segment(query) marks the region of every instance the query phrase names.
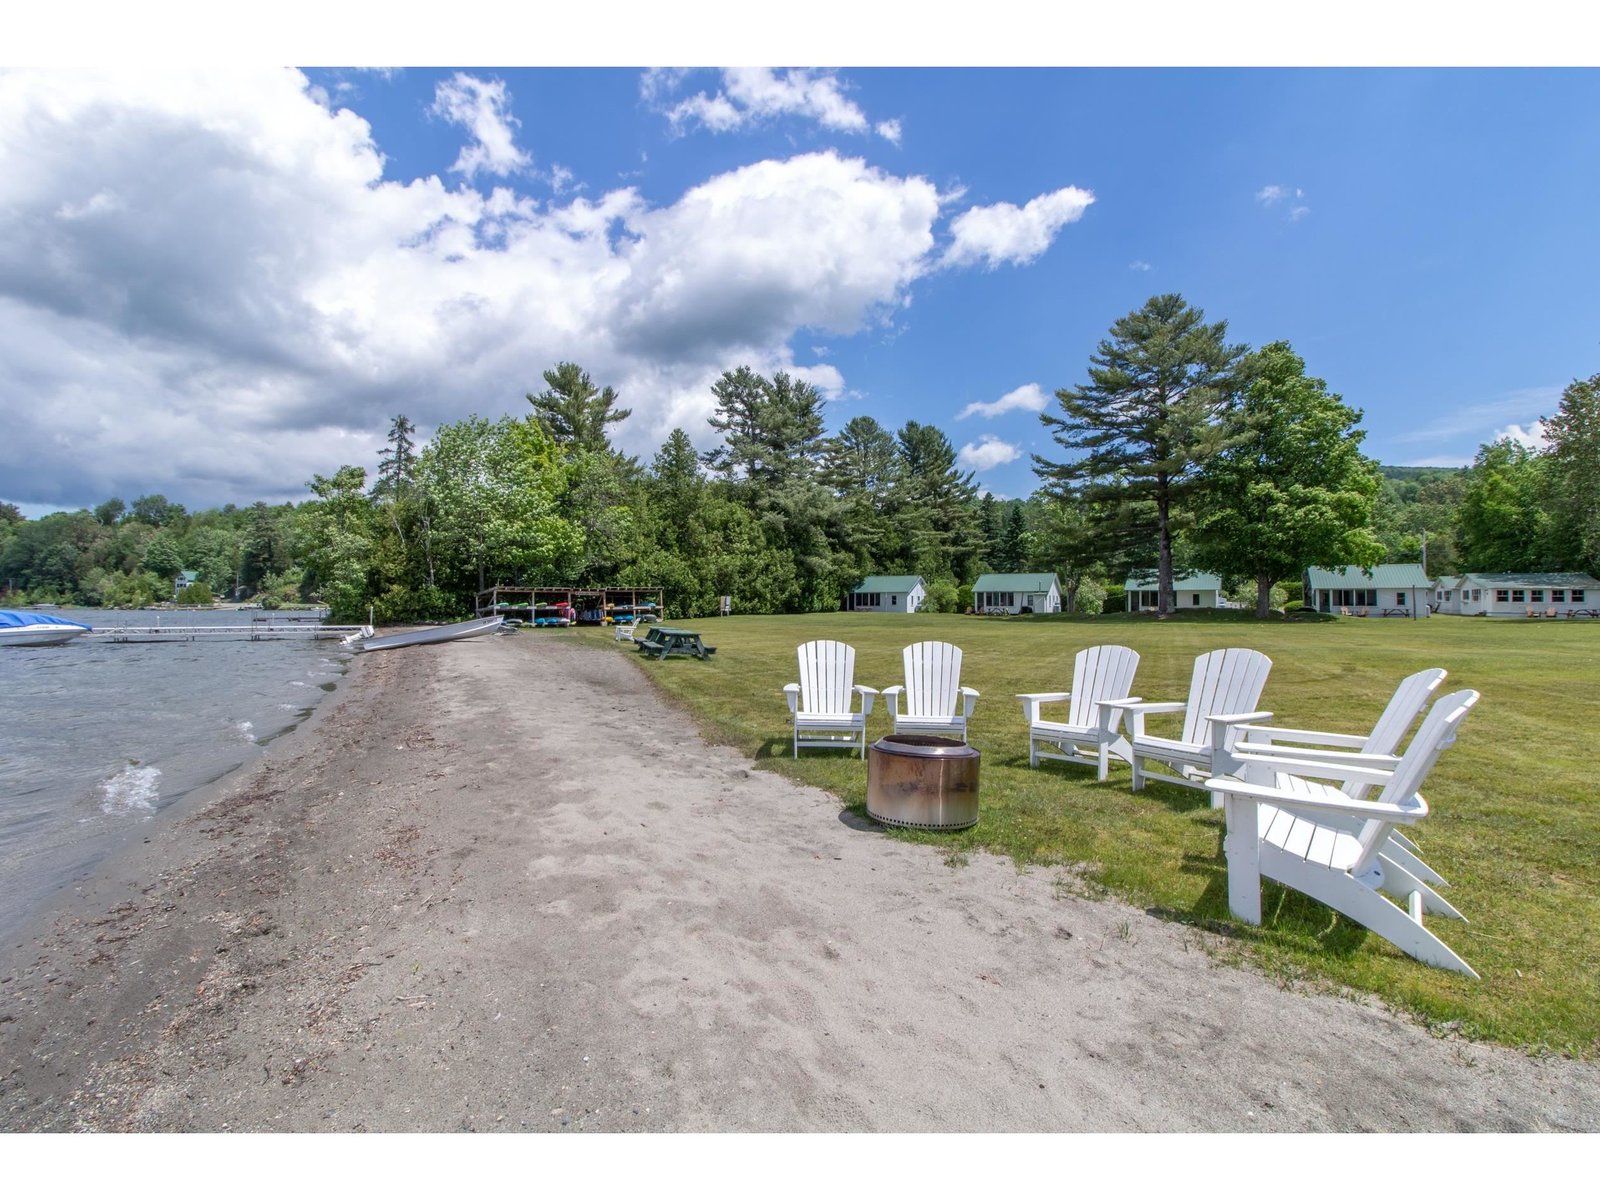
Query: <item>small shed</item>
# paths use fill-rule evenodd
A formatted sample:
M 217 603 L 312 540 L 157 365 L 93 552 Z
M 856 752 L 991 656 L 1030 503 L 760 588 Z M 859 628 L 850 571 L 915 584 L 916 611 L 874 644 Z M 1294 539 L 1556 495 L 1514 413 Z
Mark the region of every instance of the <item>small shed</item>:
M 1224 607 L 1221 579 L 1213 574 L 1192 574 L 1173 579 L 1175 610 Z M 1159 607 L 1158 573 L 1153 571 L 1129 576 L 1125 583 L 1127 611 L 1156 611 Z
M 1510 617 L 1537 617 L 1594 616 L 1600 613 L 1600 580 L 1580 572 L 1471 572 L 1461 576 L 1441 579 L 1434 593 L 1439 612 L 1455 615 L 1480 615 Z
M 1053 573 L 1017 573 L 1005 574 L 989 573 L 979 576 L 973 586 L 973 605 L 976 612 L 1003 612 L 1017 613 L 1026 609 L 1035 613 L 1056 613 L 1061 611 L 1061 595 L 1058 577 Z
M 914 575 L 873 575 L 865 578 L 846 597 L 845 607 L 849 611 L 913 613 L 919 611 L 926 603 L 926 587 L 922 577 Z
M 1417 618 L 1428 617 L 1435 588 L 1418 563 L 1377 565 L 1369 571 L 1353 565 L 1334 569 L 1307 568 L 1304 581 L 1305 604 L 1319 612 L 1341 615 Z

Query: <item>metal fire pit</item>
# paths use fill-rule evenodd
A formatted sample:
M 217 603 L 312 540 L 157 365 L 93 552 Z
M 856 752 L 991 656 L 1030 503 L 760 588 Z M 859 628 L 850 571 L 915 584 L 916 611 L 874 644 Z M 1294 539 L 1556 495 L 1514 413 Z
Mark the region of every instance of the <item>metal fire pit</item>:
M 979 751 L 955 739 L 918 735 L 891 735 L 880 738 L 868 748 L 868 815 L 885 825 L 932 830 L 960 830 L 976 824 L 978 817 Z

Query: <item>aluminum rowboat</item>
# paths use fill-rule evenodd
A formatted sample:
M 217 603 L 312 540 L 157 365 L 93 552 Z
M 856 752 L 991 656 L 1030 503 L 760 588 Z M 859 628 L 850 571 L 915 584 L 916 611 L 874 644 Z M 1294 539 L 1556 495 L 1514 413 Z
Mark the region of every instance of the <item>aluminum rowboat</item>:
M 363 652 L 368 651 L 459 640 L 499 631 L 505 622 L 499 615 L 443 626 L 429 627 L 408 632 L 363 639 L 360 647 Z

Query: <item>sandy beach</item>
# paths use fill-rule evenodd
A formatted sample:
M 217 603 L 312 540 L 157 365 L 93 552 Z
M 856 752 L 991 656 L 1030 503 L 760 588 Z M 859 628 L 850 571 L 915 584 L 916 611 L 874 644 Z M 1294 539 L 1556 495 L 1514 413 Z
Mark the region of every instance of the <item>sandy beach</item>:
M 701 739 L 624 650 L 529 633 L 362 656 L 306 726 L 274 744 L 262 760 L 151 823 L 147 837 L 0 947 L 0 1128 L 10 1131 L 1600 1131 L 1600 1066 L 1439 1037 L 1363 999 L 1303 994 L 1208 953 L 1208 935 L 1112 901 L 1085 899 L 1061 870 L 1020 871 L 993 856 L 949 863 L 937 848 L 896 842 L 822 792 L 795 785 Z M 772 721 L 784 717 L 775 679 Z

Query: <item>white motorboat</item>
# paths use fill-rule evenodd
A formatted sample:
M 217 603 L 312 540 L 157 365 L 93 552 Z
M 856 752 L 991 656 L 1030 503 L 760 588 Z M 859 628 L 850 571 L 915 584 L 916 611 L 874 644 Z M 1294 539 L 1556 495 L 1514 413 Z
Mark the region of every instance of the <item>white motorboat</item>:
M 37 612 L 10 610 L 0 610 L 0 646 L 45 646 L 62 644 L 91 631 L 91 626 L 64 618 Z

